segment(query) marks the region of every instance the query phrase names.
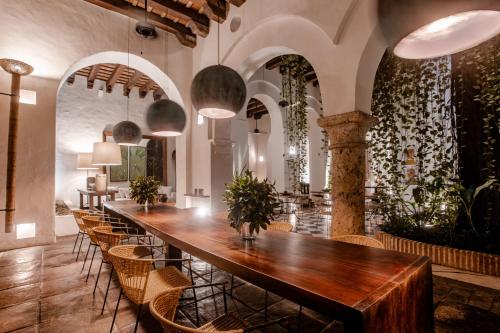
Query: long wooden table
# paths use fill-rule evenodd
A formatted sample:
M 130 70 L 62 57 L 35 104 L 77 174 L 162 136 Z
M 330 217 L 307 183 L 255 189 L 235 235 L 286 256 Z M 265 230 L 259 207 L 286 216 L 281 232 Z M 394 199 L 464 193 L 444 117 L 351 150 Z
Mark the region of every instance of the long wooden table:
M 168 243 L 170 256 L 176 258 L 184 251 L 254 284 L 307 307 L 330 315 L 342 321 L 346 332 L 433 332 L 433 304 L 431 263 L 429 258 L 355 245 L 298 234 L 273 231 L 262 231 L 253 243 L 245 243 L 224 218 L 197 215 L 194 209 L 178 209 L 172 206 L 160 205 L 146 211 L 138 205 L 130 201 L 105 202 L 105 211 L 131 222 L 159 237 Z

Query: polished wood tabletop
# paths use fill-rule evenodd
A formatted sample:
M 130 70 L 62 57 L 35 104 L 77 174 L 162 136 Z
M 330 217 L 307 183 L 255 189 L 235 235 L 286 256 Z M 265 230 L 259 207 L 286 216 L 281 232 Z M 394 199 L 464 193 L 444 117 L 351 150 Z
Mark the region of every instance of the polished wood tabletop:
M 179 209 L 166 205 L 158 205 L 147 210 L 131 201 L 106 202 L 105 210 L 134 223 L 159 237 L 174 247 L 191 254 L 222 269 L 281 296 L 313 309 L 333 315 L 344 321 L 347 331 L 360 332 L 402 332 L 401 329 L 408 328 L 413 332 L 431 332 L 433 327 L 431 266 L 429 258 L 374 248 L 349 244 L 295 233 L 262 230 L 255 241 L 249 243 L 244 241 L 223 217 L 197 215 L 196 209 Z

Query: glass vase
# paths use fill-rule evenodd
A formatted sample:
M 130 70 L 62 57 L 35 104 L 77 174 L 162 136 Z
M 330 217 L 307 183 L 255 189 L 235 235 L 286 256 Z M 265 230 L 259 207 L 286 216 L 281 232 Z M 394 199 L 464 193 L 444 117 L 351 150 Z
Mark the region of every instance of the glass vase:
M 240 234 L 243 240 L 246 241 L 252 241 L 256 239 L 256 236 L 255 231 L 250 231 L 250 224 L 248 223 L 244 223 L 241 228 L 240 230 Z

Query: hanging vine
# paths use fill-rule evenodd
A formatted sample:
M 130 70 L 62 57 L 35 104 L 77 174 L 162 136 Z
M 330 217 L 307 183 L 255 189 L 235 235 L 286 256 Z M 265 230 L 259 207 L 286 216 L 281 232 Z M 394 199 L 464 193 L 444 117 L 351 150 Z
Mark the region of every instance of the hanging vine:
M 369 133 L 369 146 L 372 159 L 370 167 L 378 186 L 383 187 L 388 194 L 385 198 L 386 207 L 397 207 L 401 205 L 394 202 L 395 198 L 402 198 L 410 196 L 409 200 L 414 202 L 421 193 L 428 193 L 427 200 L 434 200 L 436 195 L 443 199 L 448 196 L 444 193 L 429 193 L 439 189 L 437 185 L 448 185 L 454 182 L 457 174 L 456 135 L 453 125 L 454 121 L 450 98 L 451 76 L 449 57 L 445 57 L 422 61 L 413 61 L 400 59 L 387 52 L 379 67 L 374 86 L 372 105 L 372 114 L 379 120 Z M 432 223 L 438 216 L 424 214 L 418 217 L 418 223 Z M 429 206 L 429 202 L 421 202 L 422 206 L 419 210 Z M 406 214 L 409 212 L 391 211 L 391 214 Z M 417 187 L 418 191 L 412 191 L 412 186 Z
M 282 99 L 281 106 L 285 108 L 285 130 L 286 146 L 288 147 L 287 158 L 289 181 L 290 186 L 294 192 L 299 191 L 301 183 L 304 179 L 308 162 L 307 159 L 307 134 L 308 130 L 306 92 L 306 82 L 305 75 L 307 71 L 308 65 L 304 58 L 296 55 L 288 55 L 282 57 L 280 69 L 282 76 Z

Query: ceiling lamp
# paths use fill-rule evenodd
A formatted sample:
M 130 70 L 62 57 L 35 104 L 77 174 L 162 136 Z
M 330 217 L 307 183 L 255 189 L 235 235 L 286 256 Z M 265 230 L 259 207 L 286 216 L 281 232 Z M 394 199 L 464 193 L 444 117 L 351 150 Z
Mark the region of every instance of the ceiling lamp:
M 112 133 L 114 141 L 120 145 L 129 146 L 137 146 L 140 142 L 142 138 L 142 134 L 141 130 L 139 126 L 133 122 L 129 120 L 130 94 L 130 92 L 127 96 L 126 120 L 120 122 L 113 127 Z M 130 29 L 127 29 L 128 33 L 128 40 L 127 69 L 130 70 Z M 131 77 L 129 77 L 128 82 L 130 84 Z
M 186 116 L 182 107 L 174 101 L 166 99 L 161 99 L 156 101 L 149 106 L 146 113 L 146 122 L 153 135 L 169 137 L 167 136 L 177 136 L 181 135 L 186 125 Z
M 207 67 L 197 73 L 193 80 L 191 87 L 191 97 L 192 103 L 198 113 L 205 117 L 215 119 L 222 119 L 234 117 L 244 106 L 246 99 L 246 86 L 242 77 L 233 69 L 220 64 L 220 18 L 217 22 L 217 65 Z
M 451 54 L 471 48 L 491 38 L 500 33 L 500 2 L 493 0 L 388 0 L 379 0 L 379 18 L 382 30 L 389 45 L 397 56 L 410 59 L 427 59 Z
M 130 146 L 135 146 L 139 144 L 142 138 L 141 130 L 139 126 L 133 122 L 127 120 L 117 123 L 113 128 L 112 132 L 113 138 L 115 142 L 121 145 Z
M 221 65 L 214 65 L 206 68 L 199 72 L 195 77 L 192 83 L 191 90 L 191 97 L 193 105 L 201 115 L 210 118 L 221 119 L 234 117 L 243 107 L 246 99 L 246 87 L 245 83 L 239 74 L 231 68 Z
M 110 142 L 97 142 L 93 144 L 92 160 L 92 164 L 100 166 L 115 165 L 122 165 L 121 150 L 118 144 Z

